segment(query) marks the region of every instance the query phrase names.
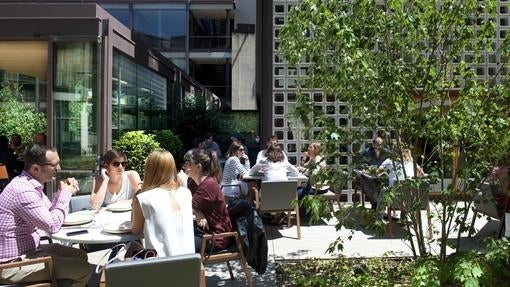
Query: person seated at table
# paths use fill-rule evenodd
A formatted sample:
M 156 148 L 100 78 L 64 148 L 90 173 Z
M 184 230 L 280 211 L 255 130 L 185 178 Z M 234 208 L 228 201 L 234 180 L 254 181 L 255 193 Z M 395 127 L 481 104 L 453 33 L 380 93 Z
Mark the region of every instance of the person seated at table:
M 213 152 L 214 152 L 218 159 L 222 159 L 223 157 L 219 144 L 215 141 L 214 142 L 214 137 L 213 133 L 209 132 L 208 131 L 205 135 L 205 139 L 204 141 L 200 143 L 199 148 Z
M 230 197 L 237 197 L 244 196 L 248 194 L 248 185 L 242 181 L 243 176 L 250 171 L 250 162 L 248 156 L 246 155 L 244 147 L 240 144 L 235 142 L 231 144 L 229 149 L 230 153 L 225 163 L 221 185 L 225 185 L 222 190 L 224 195 Z
M 361 166 L 360 168 L 362 172 L 366 172 L 371 168 L 376 170 L 388 157 L 391 153 L 387 148 L 383 147 L 383 139 L 377 135 L 372 141 L 372 146 L 367 148 L 362 151 L 360 156 L 361 158 L 359 162 Z M 377 207 L 377 198 L 379 197 L 380 189 L 383 183 L 379 179 L 375 177 L 369 177 L 358 175 L 358 179 L 359 183 L 362 187 L 363 191 L 367 194 L 371 201 L 371 207 L 374 211 Z
M 13 149 L 13 151 L 16 156 L 18 160 L 23 160 L 24 153 L 25 151 L 25 147 L 22 143 L 22 139 L 20 135 L 18 134 L 14 134 L 10 136 L 12 137 L 11 138 L 9 146 L 12 151 Z
M 218 178 L 221 177 L 221 170 L 218 160 L 209 152 L 202 149 L 193 149 L 184 154 L 185 168 L 186 172 L 195 182 L 198 186 L 192 197 L 192 204 L 193 212 L 196 218 L 197 227 L 195 230 L 195 248 L 196 252 L 200 252 L 202 237 L 203 233 L 220 233 L 232 231 L 232 226 L 223 194 L 220 189 Z M 226 248 L 232 244 L 231 240 L 223 239 L 216 239 L 214 243 L 208 242 L 207 250 L 215 249 L 220 250 Z
M 33 138 L 33 144 L 46 145 L 46 134 L 42 133 L 36 133 Z
M 390 188 L 394 186 L 400 181 L 411 178 L 418 177 L 423 177 L 425 174 L 422 168 L 414 163 L 411 153 L 411 150 L 407 148 L 402 148 L 400 153 L 396 152 L 396 156 L 394 159 L 388 158 L 380 165 L 377 171 L 377 174 L 380 174 L 384 172 L 388 174 L 387 179 L 388 187 Z M 382 188 L 379 193 L 377 200 L 377 206 L 381 206 L 379 204 L 383 197 L 385 188 Z M 398 217 L 393 218 L 398 220 Z
M 308 177 L 309 179 L 305 187 L 298 187 L 298 196 L 300 199 L 309 194 L 323 194 L 328 192 L 330 187 L 327 183 L 319 181 L 317 177 L 321 169 L 326 168 L 326 162 L 321 155 L 321 144 L 318 142 L 312 142 L 308 147 L 308 152 L 309 160 L 303 164 L 298 167 L 298 170 Z
M 98 210 L 102 207 L 117 201 L 131 199 L 136 191 L 140 188 L 141 182 L 139 174 L 135 170 L 126 171 L 127 163 L 127 157 L 123 152 L 114 150 L 109 150 L 102 156 L 102 167 L 99 175 L 95 176 L 92 183 L 92 192 L 90 198 L 90 204 L 93 210 Z
M 141 190 L 137 192 L 133 198 L 132 229 L 132 234 L 141 234 L 143 231 L 145 242 L 145 247 L 157 250 L 158 257 L 164 257 L 191 253 L 195 253 L 193 226 L 192 198 L 191 191 L 186 187 L 181 186 L 179 180 L 174 158 L 170 152 L 162 150 L 152 151 L 147 158 L 144 171 L 144 179 Z
M 406 178 L 423 177 L 425 174 L 422 168 L 414 163 L 411 153 L 411 150 L 407 148 L 403 148 L 400 154 L 394 159 L 388 158 L 382 162 L 378 169 L 378 173 L 385 171 L 388 175 L 388 186 L 393 187 L 396 182 L 405 180 Z
M 264 155 L 266 159 L 258 163 L 251 168 L 249 172 L 250 175 L 254 175 L 263 174 L 263 181 L 281 181 L 288 180 L 288 175 L 296 177 L 300 174 L 299 173 L 298 169 L 287 161 L 285 157 L 284 153 L 280 145 L 276 144 L 273 144 L 268 147 L 266 152 Z
M 9 141 L 7 137 L 8 136 L 1 135 L 0 138 L 0 164 L 2 164 L 6 167 L 9 178 L 10 179 L 14 178 L 14 177 L 20 173 L 16 169 L 16 157 L 12 149 L 9 148 Z
M 383 139 L 377 135 L 372 141 L 372 146 L 367 148 L 361 152 L 361 164 L 364 165 L 373 166 L 377 167 L 381 165 L 384 160 L 387 159 L 391 152 L 387 148 L 383 147 Z
M 58 183 L 56 192 L 51 201 L 43 192 L 43 184 L 54 180 L 60 168 L 60 159 L 56 149 L 41 145 L 35 145 L 25 152 L 25 166 L 23 172 L 12 180 L 0 194 L 0 263 L 19 261 L 24 257 L 33 258 L 52 256 L 54 273 L 60 284 L 62 280 L 70 281 L 71 286 L 86 286 L 91 274 L 87 253 L 82 250 L 57 244 L 40 244 L 40 236 L 38 230 L 51 234 L 58 232 L 61 228 L 68 211 L 71 196 L 79 190 L 77 180 L 73 178 L 68 178 Z M 49 280 L 49 274 L 43 264 L 39 264 L 3 270 L 0 274 L 0 284 L 22 284 L 44 280 Z
M 267 151 L 270 146 L 274 144 L 278 144 L 278 140 L 277 136 L 273 135 L 272 135 L 267 139 L 266 144 L 266 149 L 262 149 L 262 150 L 258 152 L 256 162 L 255 164 L 261 163 L 262 161 L 266 161 L 267 156 L 266 155 Z M 284 156 L 284 160 L 287 161 L 288 161 L 285 152 L 284 153 L 282 148 L 282 151 Z

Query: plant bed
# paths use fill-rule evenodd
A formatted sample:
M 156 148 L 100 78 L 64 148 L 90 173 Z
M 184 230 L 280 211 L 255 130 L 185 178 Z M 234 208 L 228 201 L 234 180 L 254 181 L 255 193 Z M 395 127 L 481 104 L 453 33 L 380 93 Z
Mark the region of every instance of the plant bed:
M 507 241 L 503 240 L 506 244 L 496 244 L 491 247 L 504 247 L 499 250 L 494 250 L 484 254 L 478 254 L 474 252 L 465 252 L 450 255 L 444 263 L 440 264 L 437 257 L 419 258 L 415 260 L 411 258 L 380 257 L 374 258 L 349 258 L 341 257 L 334 259 L 285 260 L 276 262 L 276 274 L 277 286 L 338 286 L 344 287 L 377 286 L 381 287 L 390 286 L 447 286 L 451 287 L 470 286 L 507 286 L 510 281 L 510 275 L 507 271 L 510 266 L 507 254 Z
M 410 286 L 412 260 L 408 258 L 349 258 L 342 257 L 335 259 L 324 259 L 288 260 L 276 262 L 277 286 L 384 286 Z

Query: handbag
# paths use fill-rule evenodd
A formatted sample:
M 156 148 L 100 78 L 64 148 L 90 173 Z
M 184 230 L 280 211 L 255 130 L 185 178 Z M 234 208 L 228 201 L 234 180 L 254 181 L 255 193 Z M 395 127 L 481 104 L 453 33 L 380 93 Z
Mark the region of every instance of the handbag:
M 100 260 L 95 270 L 96 274 L 99 274 L 105 269 L 106 265 L 117 262 L 140 260 L 157 257 L 157 250 L 149 248 L 144 248 L 140 242 L 136 241 L 131 241 L 127 243 L 121 243 L 114 246 L 107 251 Z M 115 254 L 111 258 L 107 260 L 111 254 Z M 103 265 L 100 263 L 106 261 Z

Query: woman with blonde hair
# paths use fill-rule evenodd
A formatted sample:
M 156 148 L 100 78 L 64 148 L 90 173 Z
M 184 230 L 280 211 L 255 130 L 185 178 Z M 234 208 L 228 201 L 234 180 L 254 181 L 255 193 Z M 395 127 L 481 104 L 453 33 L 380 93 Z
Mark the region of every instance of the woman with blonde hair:
M 146 248 L 154 248 L 158 253 L 158 257 L 163 257 L 191 253 L 195 253 L 193 226 L 192 197 L 190 190 L 180 184 L 174 158 L 170 152 L 163 150 L 152 151 L 146 161 L 144 173 L 144 179 L 141 191 L 137 192 L 133 199 L 132 233 L 137 234 L 143 233 L 144 235 Z

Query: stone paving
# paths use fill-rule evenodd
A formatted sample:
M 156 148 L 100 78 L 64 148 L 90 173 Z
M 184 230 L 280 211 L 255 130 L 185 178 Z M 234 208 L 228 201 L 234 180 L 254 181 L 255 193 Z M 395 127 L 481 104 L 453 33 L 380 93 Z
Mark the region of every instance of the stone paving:
M 330 254 L 325 251 L 328 247 L 339 235 L 345 237 L 352 234 L 352 239 L 344 241 L 343 255 L 350 257 L 399 256 L 411 256 L 411 251 L 408 245 L 402 239 L 398 224 L 394 224 L 393 233 L 393 238 L 377 235 L 373 232 L 360 228 L 353 230 L 343 229 L 339 231 L 335 231 L 335 219 L 328 222 L 322 222 L 311 225 L 304 221 L 301 226 L 301 240 L 296 239 L 296 228 L 293 224 L 289 229 L 285 226 L 266 226 L 266 233 L 268 240 L 269 253 L 267 271 L 260 276 L 250 267 L 254 285 L 264 287 L 276 286 L 275 262 L 282 260 L 296 260 L 310 258 L 335 258 L 339 254 Z M 231 280 L 225 262 L 206 266 L 206 278 L 207 286 L 247 286 L 241 267 L 237 262 L 231 262 L 236 280 Z M 488 221 L 484 218 L 476 220 L 476 228 L 480 230 L 471 239 L 464 235 L 461 240 L 462 249 L 480 249 L 482 239 L 488 236 L 496 237 L 499 226 L 499 221 L 493 220 Z M 93 264 L 97 263 L 103 251 L 89 254 L 89 261 Z M 433 252 L 439 248 L 432 243 L 430 247 Z

